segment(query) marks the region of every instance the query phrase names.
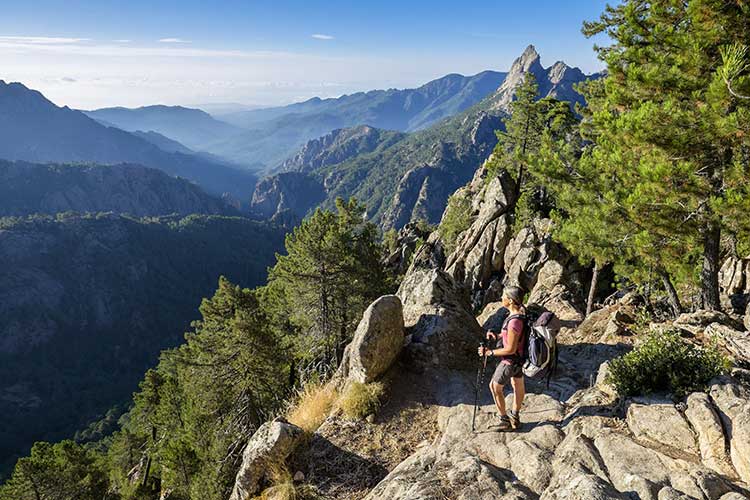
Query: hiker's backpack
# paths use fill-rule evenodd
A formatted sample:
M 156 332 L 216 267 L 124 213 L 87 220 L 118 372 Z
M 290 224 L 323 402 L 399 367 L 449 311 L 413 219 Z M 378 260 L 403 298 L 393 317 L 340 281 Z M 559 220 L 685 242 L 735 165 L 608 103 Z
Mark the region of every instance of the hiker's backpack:
M 560 330 L 561 325 L 559 320 L 551 311 L 544 311 L 537 318 L 529 317 L 527 321 L 524 355 L 523 372 L 526 377 L 533 379 L 546 379 L 549 386 L 549 380 L 556 368 L 558 354 L 556 338 Z

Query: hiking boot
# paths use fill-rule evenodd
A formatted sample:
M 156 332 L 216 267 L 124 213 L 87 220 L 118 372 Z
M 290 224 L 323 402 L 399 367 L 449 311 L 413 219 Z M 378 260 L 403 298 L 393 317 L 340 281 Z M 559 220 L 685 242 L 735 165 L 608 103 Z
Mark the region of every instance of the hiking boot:
M 514 430 L 518 430 L 521 426 L 521 424 L 519 412 L 512 410 L 508 412 L 508 416 L 510 427 Z
M 499 416 L 498 430 L 509 430 L 511 427 L 511 423 L 509 417 L 506 415 Z

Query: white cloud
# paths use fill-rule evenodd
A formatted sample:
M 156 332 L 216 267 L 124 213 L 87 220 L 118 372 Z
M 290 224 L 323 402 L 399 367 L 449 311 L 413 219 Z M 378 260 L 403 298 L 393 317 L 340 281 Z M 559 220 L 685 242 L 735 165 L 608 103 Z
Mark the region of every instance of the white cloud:
M 322 40 L 333 40 L 334 38 L 335 37 L 330 35 L 324 34 L 312 34 L 311 37 L 315 39 Z
M 45 45 L 72 44 L 89 41 L 91 40 L 87 38 L 48 37 L 38 36 L 0 36 L 0 43 L 4 42 L 9 43 Z
M 163 38 L 159 40 L 158 41 L 158 42 L 163 43 L 192 43 L 188 40 L 186 40 L 179 38 Z
M 285 58 L 296 56 L 292 53 L 281 51 L 249 51 L 226 49 L 204 49 L 196 47 L 180 46 L 182 42 L 172 45 L 166 42 L 158 46 L 138 46 L 120 41 L 115 41 L 107 43 L 37 43 L 28 41 L 28 37 L 0 37 L 0 55 L 21 54 L 35 55 L 56 54 L 62 56 L 140 57 L 175 57 L 198 58 L 233 58 L 256 59 Z
M 118 43 L 130 43 L 133 41 L 129 39 L 115 39 L 117 40 L 113 40 L 113 42 Z

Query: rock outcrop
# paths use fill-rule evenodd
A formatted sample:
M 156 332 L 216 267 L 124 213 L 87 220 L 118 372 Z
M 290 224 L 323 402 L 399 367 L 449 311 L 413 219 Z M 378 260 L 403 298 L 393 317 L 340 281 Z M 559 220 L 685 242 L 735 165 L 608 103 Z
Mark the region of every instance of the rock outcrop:
M 304 217 L 307 212 L 325 198 L 325 191 L 322 184 L 315 178 L 304 173 L 292 172 L 286 172 L 263 179 L 257 183 L 251 201 L 250 208 L 252 213 L 264 219 L 270 219 L 276 215 L 288 211 L 300 218 Z
M 466 297 L 461 289 L 447 273 L 437 269 L 420 269 L 412 266 L 397 292 L 403 304 L 404 325 L 410 340 L 407 348 L 415 365 L 420 367 L 465 368 L 476 356 L 475 349 L 482 337 L 482 331 L 472 313 Z
M 555 312 L 563 321 L 575 322 L 583 319 L 582 291 L 588 274 L 571 254 L 551 239 L 552 222 L 547 219 L 536 220 L 513 235 L 512 216 L 515 193 L 515 183 L 506 172 L 488 180 L 487 163 L 475 175 L 470 183 L 457 191 L 456 195 L 471 199 L 471 226 L 460 234 L 455 250 L 447 258 L 444 268 L 453 278 L 471 293 L 472 305 L 475 311 L 480 311 L 489 304 L 500 299 L 503 286 L 519 286 L 529 293 L 528 302 L 537 304 Z
M 398 141 L 404 137 L 403 133 L 383 130 L 366 125 L 360 125 L 354 127 L 342 129 L 336 129 L 323 136 L 309 141 L 296 153 L 280 165 L 277 170 L 283 172 L 295 172 L 308 173 L 320 168 L 340 163 L 358 155 L 372 152 L 377 148 Z
M 733 310 L 738 313 L 744 313 L 746 309 L 750 307 L 750 257 L 742 258 L 730 257 L 724 261 L 719 274 L 719 278 L 722 306 L 729 311 Z M 746 322 L 750 323 L 749 318 Z
M 421 224 L 415 223 L 408 223 L 398 232 L 394 250 L 384 259 L 384 265 L 392 271 L 396 275 L 403 275 L 407 270 L 411 262 L 411 259 L 417 249 L 418 245 L 424 244 L 430 235 L 430 231 Z
M 515 184 L 509 175 L 505 174 L 488 180 L 486 165 L 477 171 L 471 183 L 457 192 L 457 195 L 468 197 L 472 202 L 472 225 L 460 235 L 456 248 L 447 259 L 446 270 L 456 280 L 471 291 L 483 291 L 489 289 L 493 279 L 503 279 L 506 247 L 511 239 L 511 220 L 509 215 L 515 195 Z M 475 298 L 475 307 L 478 300 L 487 301 L 483 294 L 478 292 L 483 296 Z
M 242 464 L 237 474 L 230 500 L 246 500 L 253 497 L 260 491 L 265 479 L 274 466 L 280 466 L 294 449 L 304 436 L 304 431 L 298 427 L 282 420 L 278 419 L 262 425 L 253 435 L 248 442 L 243 453 Z
M 365 311 L 355 333 L 353 340 L 346 348 L 337 376 L 343 381 L 354 381 L 362 383 L 369 383 L 379 378 L 389 368 L 399 355 L 404 344 L 404 324 L 402 303 L 398 296 L 392 295 L 386 295 L 373 302 Z

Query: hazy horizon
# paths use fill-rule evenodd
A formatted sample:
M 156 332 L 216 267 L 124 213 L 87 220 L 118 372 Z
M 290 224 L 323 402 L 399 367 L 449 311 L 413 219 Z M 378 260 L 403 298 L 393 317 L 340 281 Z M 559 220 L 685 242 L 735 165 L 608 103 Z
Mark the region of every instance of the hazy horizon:
M 409 6 L 390 1 L 368 7 L 333 1 L 322 5 L 286 1 L 272 6 L 248 5 L 233 1 L 221 2 L 221 8 L 181 1 L 179 17 L 169 3 L 154 5 L 140 0 L 118 7 L 85 0 L 65 4 L 56 0 L 41 0 L 32 7 L 21 3 L 9 6 L 0 22 L 0 54 L 3 64 L 0 80 L 19 82 L 42 93 L 58 105 L 84 109 L 119 106 L 134 107 L 157 104 L 190 106 L 231 103 L 257 107 L 281 105 L 316 97 L 327 98 L 376 89 L 413 88 L 450 73 L 472 75 L 487 70 L 506 71 L 529 43 L 535 45 L 546 67 L 560 59 L 589 73 L 603 68 L 593 50 L 594 43 L 579 32 L 583 20 L 597 18 L 605 2 L 595 0 L 584 5 L 563 5 L 548 1 L 503 5 L 484 1 L 459 8 L 448 2 L 410 2 Z M 57 15 L 41 20 L 38 13 L 45 8 Z M 279 16 L 281 6 L 290 11 Z

